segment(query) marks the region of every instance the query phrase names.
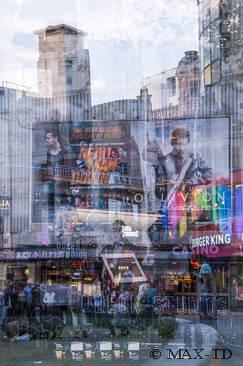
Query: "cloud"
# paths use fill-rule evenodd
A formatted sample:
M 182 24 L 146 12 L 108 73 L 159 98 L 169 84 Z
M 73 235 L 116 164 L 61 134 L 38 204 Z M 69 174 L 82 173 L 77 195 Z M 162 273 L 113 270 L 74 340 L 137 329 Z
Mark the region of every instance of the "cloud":
M 105 88 L 105 84 L 103 80 L 97 79 L 93 79 L 92 82 L 92 89 L 95 90 L 104 90 Z

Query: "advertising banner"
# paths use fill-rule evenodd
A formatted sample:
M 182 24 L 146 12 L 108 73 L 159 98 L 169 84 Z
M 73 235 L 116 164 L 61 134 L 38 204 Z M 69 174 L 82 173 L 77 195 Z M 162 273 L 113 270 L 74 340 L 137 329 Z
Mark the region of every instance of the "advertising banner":
M 35 144 L 34 145 L 35 149 L 34 153 L 35 162 L 39 161 L 42 170 L 41 174 L 43 181 L 62 182 L 73 186 L 89 184 L 104 185 L 102 184 L 117 183 L 126 184 L 131 181 L 131 174 L 128 172 L 131 153 L 138 153 L 138 148 L 134 140 L 130 141 L 130 125 L 125 122 L 121 123 L 89 122 L 82 122 L 78 123 L 48 123 L 37 125 L 34 131 Z M 141 178 L 141 172 L 140 177 L 136 174 L 134 178 Z M 119 175 L 124 176 L 123 178 L 119 179 Z
M 98 241 L 103 240 L 103 245 L 108 244 L 107 236 L 112 230 L 112 225 L 118 220 L 122 221 L 122 226 L 127 226 L 129 217 L 129 226 L 125 230 L 123 237 L 130 235 L 130 240 L 141 243 L 141 232 L 137 229 L 143 224 L 142 232 L 156 219 L 148 220 L 143 217 L 138 220 L 142 213 L 147 213 L 146 184 L 147 173 L 143 156 L 146 144 L 147 121 L 95 121 L 60 123 L 55 122 L 41 123 L 36 124 L 33 130 L 33 221 L 37 224 L 42 224 L 40 241 L 45 242 L 59 244 L 75 242 L 83 246 L 96 246 Z M 43 230 L 46 225 L 46 234 Z
M 116 235 L 120 241 L 148 247 L 154 244 L 180 243 L 189 244 L 195 253 L 207 252 L 207 256 L 219 256 L 231 253 L 235 229 L 241 236 L 241 217 L 238 212 L 240 201 L 234 202 L 230 157 L 230 129 L 228 117 L 181 119 L 168 120 L 154 123 L 146 121 L 95 121 L 60 123 L 55 122 L 36 124 L 33 133 L 33 165 L 34 169 L 33 200 L 33 222 L 42 223 L 42 241 L 60 244 L 74 242 L 81 246 L 103 247 L 114 243 L 114 223 L 120 222 L 121 230 Z M 233 220 L 233 207 L 237 208 L 237 219 Z M 241 194 L 241 187 L 237 187 L 237 195 Z M 43 223 L 48 227 L 45 234 Z
M 214 244 L 223 246 L 231 244 L 232 213 L 230 175 L 230 131 L 228 118 L 200 118 L 198 119 L 181 119 L 161 121 L 161 125 L 156 124 L 156 138 L 150 141 L 150 162 L 154 166 L 155 182 L 155 194 L 157 198 L 158 209 L 161 215 L 151 230 L 151 238 L 156 237 L 160 231 L 161 242 L 171 242 L 176 243 L 180 242 L 191 243 L 192 247 L 198 247 L 205 244 L 209 246 Z M 202 239 L 208 232 L 210 225 L 210 233 L 216 237 Z

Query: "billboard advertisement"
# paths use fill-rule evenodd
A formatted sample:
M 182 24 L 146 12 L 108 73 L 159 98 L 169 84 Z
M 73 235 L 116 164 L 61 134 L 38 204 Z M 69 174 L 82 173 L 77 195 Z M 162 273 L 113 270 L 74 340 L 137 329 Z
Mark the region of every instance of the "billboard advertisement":
M 120 234 L 136 244 L 141 242 L 141 234 L 155 219 L 154 217 L 149 220 L 144 216 L 138 221 L 138 215 L 145 214 L 147 210 L 145 195 L 146 187 L 146 173 L 145 162 L 142 157 L 146 144 L 146 121 L 95 121 L 61 123 L 53 122 L 35 124 L 33 131 L 33 220 L 36 225 L 42 225 L 41 232 L 42 242 L 60 244 L 74 242 L 75 244 L 96 246 L 98 241 L 111 244 L 114 222 L 121 221 L 125 231 Z
M 34 142 L 35 151 L 33 152 L 35 161 L 39 160 L 42 178 L 43 181 L 47 181 L 67 183 L 73 187 L 86 184 L 99 185 L 119 183 L 126 183 L 129 181 L 119 176 L 131 176 L 127 170 L 133 166 L 130 166 L 130 153 L 134 154 L 138 153 L 138 148 L 134 140 L 130 140 L 130 127 L 128 123 L 121 123 L 107 124 L 103 122 L 82 122 L 80 123 L 48 123 L 37 125 L 34 131 L 35 144 Z M 141 178 L 141 172 L 137 171 L 136 178 Z
M 234 203 L 230 157 L 230 127 L 228 117 L 217 118 L 179 119 L 162 121 L 154 123 L 146 121 L 94 121 L 62 123 L 52 122 L 36 124 L 33 133 L 33 165 L 34 169 L 33 200 L 33 221 L 41 225 L 41 234 L 36 236 L 38 243 L 71 244 L 101 248 L 118 240 L 146 248 L 156 245 L 173 244 L 189 244 L 195 254 L 205 253 L 209 256 L 229 255 L 234 247 L 234 232 L 237 228 L 238 236 L 241 235 L 240 220 L 232 220 L 232 207 L 237 207 Z M 119 233 L 114 229 L 117 221 L 121 227 Z
M 156 138 L 150 138 L 150 161 L 154 168 L 154 186 L 158 209 L 160 214 L 157 224 L 152 226 L 151 238 L 160 236 L 160 242 L 185 243 L 190 243 L 193 249 L 201 246 L 201 241 L 203 246 L 219 245 L 223 246 L 231 244 L 231 222 L 232 218 L 231 205 L 230 164 L 230 131 L 228 118 L 201 118 L 197 119 L 182 119 L 161 121 L 161 125 L 156 124 Z M 209 232 L 211 236 L 206 238 Z

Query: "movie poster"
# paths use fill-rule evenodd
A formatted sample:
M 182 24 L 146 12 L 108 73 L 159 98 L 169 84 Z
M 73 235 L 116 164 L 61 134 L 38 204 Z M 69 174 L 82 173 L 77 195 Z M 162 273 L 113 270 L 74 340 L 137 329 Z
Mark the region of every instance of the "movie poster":
M 35 153 L 34 151 L 35 163 L 38 158 L 41 165 L 41 172 L 43 181 L 64 182 L 74 187 L 79 185 L 92 184 L 102 185 L 111 183 L 115 175 L 126 173 L 124 165 L 128 167 L 130 134 L 129 126 L 125 123 L 115 124 L 109 123 L 109 126 L 104 123 L 85 122 L 83 123 L 48 123 L 36 126 L 35 135 Z
M 217 236 L 204 239 L 205 246 L 224 245 L 231 243 L 231 221 L 232 217 L 231 206 L 230 165 L 230 134 L 228 118 L 201 118 L 197 119 L 166 120 L 156 124 L 156 138 L 150 140 L 150 160 L 154 168 L 154 186 L 158 210 L 160 214 L 156 224 L 152 228 L 150 234 L 153 241 L 159 237 L 160 242 L 183 243 L 191 243 L 194 248 L 202 246 L 200 238 L 205 236 L 209 233 Z
M 89 245 L 96 246 L 98 242 L 113 243 L 117 236 L 128 239 L 136 244 L 148 241 L 147 237 L 141 241 L 141 237 L 156 218 L 151 219 L 149 223 L 146 217 L 147 209 L 146 191 L 147 193 L 145 161 L 142 156 L 146 145 L 146 130 L 145 121 L 85 121 L 87 122 L 57 123 L 44 123 L 35 125 L 33 132 L 33 168 L 34 174 L 33 191 L 33 221 L 42 227 L 41 238 L 45 237 L 45 229 L 48 243 L 78 243 L 82 246 Z M 117 222 L 121 223 L 121 230 L 117 234 L 115 228 Z

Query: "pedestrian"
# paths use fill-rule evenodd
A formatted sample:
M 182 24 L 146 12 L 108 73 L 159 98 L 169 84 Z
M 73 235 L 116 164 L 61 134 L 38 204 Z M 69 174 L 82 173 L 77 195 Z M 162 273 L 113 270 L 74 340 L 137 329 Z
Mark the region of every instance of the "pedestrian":
M 55 300 L 55 291 L 54 293 L 53 289 L 48 289 L 45 294 L 43 298 L 43 302 L 45 306 L 46 312 L 49 315 L 51 315 L 53 308 Z
M 40 305 L 41 301 L 40 297 L 41 297 L 40 287 L 41 286 L 37 285 L 32 289 L 32 311 L 33 315 L 37 321 L 38 322 L 40 322 Z
M 6 311 L 5 296 L 5 294 L 3 288 L 1 288 L 0 293 L 0 326 L 2 326 L 4 324 Z
M 30 316 L 31 318 L 32 308 L 32 291 L 33 287 L 30 283 L 26 285 L 24 289 L 25 298 L 26 304 L 26 309 L 28 319 Z

